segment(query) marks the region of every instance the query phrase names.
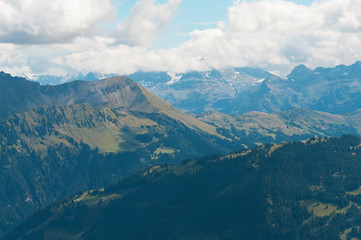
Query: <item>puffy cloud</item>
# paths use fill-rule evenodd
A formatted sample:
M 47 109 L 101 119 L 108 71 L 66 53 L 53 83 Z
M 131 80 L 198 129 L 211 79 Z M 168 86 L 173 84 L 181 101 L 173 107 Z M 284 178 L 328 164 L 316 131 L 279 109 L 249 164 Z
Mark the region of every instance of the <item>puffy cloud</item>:
M 113 36 L 117 38 L 117 42 L 129 45 L 149 47 L 152 43 L 152 41 L 157 35 L 160 31 L 166 29 L 172 19 L 175 15 L 182 0 L 170 0 L 166 3 L 162 4 L 157 3 L 156 0 L 144 0 L 137 2 L 132 10 L 129 17 L 126 22 L 118 25 L 118 30 L 114 32 Z
M 116 14 L 114 7 L 109 0 L 53 0 L 49 1 L 43 0 L 0 0 L 0 42 L 14 43 L 19 44 L 30 44 L 53 43 L 64 42 L 69 41 L 78 36 L 86 36 L 90 34 L 95 34 L 102 24 L 115 18 Z
M 357 60 L 361 59 L 361 31 L 361 1 L 345 0 L 333 0 L 318 2 L 308 6 L 300 5 L 282 0 L 263 0 L 259 1 L 237 1 L 228 11 L 228 22 L 222 23 L 216 28 L 199 31 L 195 31 L 190 34 L 190 40 L 186 41 L 171 49 L 148 50 L 144 48 L 121 45 L 110 46 L 102 43 L 101 48 L 94 48 L 90 51 L 67 55 L 64 64 L 98 70 L 106 70 L 118 73 L 128 73 L 138 70 L 163 70 L 175 72 L 185 72 L 191 70 L 204 70 L 212 68 L 222 68 L 232 66 L 257 66 L 284 75 L 288 74 L 292 67 L 302 63 L 311 67 L 322 66 L 333 66 L 341 63 L 350 64 Z M 162 21 L 153 21 L 157 15 L 159 7 L 168 9 L 169 14 L 177 2 L 169 2 L 165 5 L 156 6 L 152 0 L 145 0 L 135 7 L 123 30 L 124 36 L 130 37 L 122 41 L 138 45 L 147 46 L 158 30 L 162 25 Z M 160 18 L 168 22 L 170 14 L 166 17 Z M 151 9 L 147 16 L 145 9 Z M 138 20 L 144 18 L 144 22 Z
M 295 65 L 305 64 L 311 67 L 322 66 L 333 66 L 341 63 L 348 64 L 361 59 L 361 53 L 360 49 L 361 43 L 361 1 L 345 0 L 333 0 L 317 2 L 307 6 L 281 0 L 263 0 L 259 1 L 237 1 L 228 11 L 228 22 L 215 29 L 210 29 L 202 31 L 196 31 L 191 34 L 191 40 L 181 44 L 175 52 L 182 53 L 181 56 L 187 55 L 183 65 L 191 63 L 190 58 L 194 63 L 193 68 L 205 68 L 235 66 L 257 66 L 286 75 Z
M 32 76 L 32 71 L 29 65 L 28 57 L 27 57 L 22 48 L 13 44 L 0 44 L 0 67 L 1 71 L 4 71 L 12 74 L 18 76 L 22 76 L 26 75 L 30 77 Z
M 82 71 L 83 72 L 95 71 L 103 73 L 129 74 L 135 71 L 166 71 L 182 73 L 192 70 L 205 70 L 213 68 L 222 68 L 234 66 L 247 66 L 260 67 L 278 74 L 285 75 L 297 64 L 305 64 L 310 67 L 323 66 L 333 66 L 339 64 L 350 64 L 361 59 L 361 1 L 347 0 L 330 0 L 316 2 L 308 6 L 300 5 L 283 0 L 237 1 L 228 9 L 228 21 L 220 22 L 218 27 L 210 29 L 193 31 L 190 35 L 190 39 L 173 48 L 165 49 L 147 49 L 160 30 L 166 27 L 175 13 L 181 0 L 170 0 L 164 4 L 159 4 L 153 0 L 142 0 L 136 4 L 129 17 L 114 36 L 98 36 L 94 37 L 78 36 L 73 41 L 65 43 L 51 44 L 46 48 L 41 45 L 29 47 L 14 45 L 7 45 L 6 50 L 0 54 L 0 66 L 13 66 L 13 71 L 27 70 L 29 65 L 32 71 L 39 73 L 54 73 Z M 6 58 L 8 53 L 11 61 Z M 17 65 L 22 67 L 16 70 Z

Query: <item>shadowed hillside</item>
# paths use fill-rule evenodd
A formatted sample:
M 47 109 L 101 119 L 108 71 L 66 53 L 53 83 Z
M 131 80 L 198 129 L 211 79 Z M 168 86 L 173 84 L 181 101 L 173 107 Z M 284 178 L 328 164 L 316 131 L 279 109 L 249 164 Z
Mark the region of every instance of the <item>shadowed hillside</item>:
M 339 138 L 314 138 L 301 142 L 265 146 L 225 156 L 215 155 L 193 160 L 188 160 L 174 166 L 158 165 L 127 178 L 117 184 L 105 189 L 85 192 L 36 212 L 3 239 L 182 239 L 343 239 L 360 236 L 358 229 L 361 223 L 360 198 L 361 179 L 359 173 L 361 169 L 361 139 L 354 136 L 346 135 Z

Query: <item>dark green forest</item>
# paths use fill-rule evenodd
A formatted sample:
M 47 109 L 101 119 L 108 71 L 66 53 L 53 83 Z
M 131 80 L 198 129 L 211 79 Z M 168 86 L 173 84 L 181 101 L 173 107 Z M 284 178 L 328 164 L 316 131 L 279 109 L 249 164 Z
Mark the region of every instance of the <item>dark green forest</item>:
M 350 239 L 360 236 L 361 216 L 360 204 L 361 196 L 361 138 L 351 135 L 345 135 L 338 138 L 312 138 L 307 141 L 277 144 L 270 144 L 250 150 L 242 150 L 229 155 L 213 155 L 197 159 L 186 160 L 176 165 L 161 164 L 144 170 L 102 190 L 85 192 L 53 204 L 35 213 L 6 236 L 2 240 L 15 239 L 202 239 Z

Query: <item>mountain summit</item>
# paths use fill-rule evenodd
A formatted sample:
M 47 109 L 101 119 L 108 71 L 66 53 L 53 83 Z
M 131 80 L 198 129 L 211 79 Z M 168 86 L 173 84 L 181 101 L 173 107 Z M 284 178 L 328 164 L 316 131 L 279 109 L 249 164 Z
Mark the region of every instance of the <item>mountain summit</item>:
M 125 108 L 138 109 L 140 105 L 145 105 L 146 98 L 143 94 L 144 90 L 138 84 L 126 77 L 112 77 L 102 80 L 90 82 L 80 80 L 55 86 L 47 85 L 43 86 L 36 82 L 30 82 L 23 78 L 13 77 L 2 72 L 0 75 L 0 82 L 1 86 L 0 93 L 0 116 L 4 118 L 9 116 L 14 113 L 19 113 L 34 109 L 44 105 L 49 106 L 59 106 L 83 103 L 87 103 L 93 106 L 104 105 L 114 108 L 123 107 Z
M 49 85 L 43 86 L 36 82 L 29 81 L 23 78 L 13 77 L 1 71 L 0 76 L 0 118 L 5 118 L 15 113 L 20 113 L 44 106 L 62 106 L 76 104 L 86 103 L 92 106 L 105 106 L 111 108 L 124 109 L 141 112 L 148 113 L 160 112 L 180 121 L 189 127 L 207 132 L 216 135 L 215 128 L 193 118 L 176 109 L 171 105 L 147 90 L 136 82 L 125 76 L 111 77 L 97 81 L 83 81 L 79 80 L 55 86 Z

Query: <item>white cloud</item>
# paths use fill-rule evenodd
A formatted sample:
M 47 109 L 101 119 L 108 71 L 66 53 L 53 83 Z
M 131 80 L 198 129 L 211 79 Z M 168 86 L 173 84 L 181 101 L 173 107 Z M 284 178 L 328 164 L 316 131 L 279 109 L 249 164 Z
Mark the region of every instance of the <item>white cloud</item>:
M 220 22 L 218 27 L 205 30 L 197 30 L 190 33 L 190 39 L 173 48 L 167 49 L 151 49 L 147 48 L 156 37 L 160 30 L 166 28 L 180 4 L 180 0 L 170 0 L 164 4 L 159 4 L 153 0 L 142 0 L 134 7 L 128 19 L 115 36 L 77 36 L 70 42 L 64 43 L 50 44 L 46 47 L 40 45 L 32 46 L 8 45 L 0 44 L 0 66 L 7 66 L 15 72 L 23 71 L 41 73 L 54 73 L 82 71 L 84 73 L 91 71 L 103 73 L 129 74 L 135 71 L 154 71 L 185 72 L 191 70 L 205 70 L 213 68 L 223 68 L 233 66 L 248 66 L 259 67 L 285 75 L 289 73 L 292 67 L 299 64 L 305 64 L 310 67 L 323 66 L 333 66 L 339 64 L 350 64 L 361 59 L 361 1 L 347 0 L 336 0 L 320 1 L 308 6 L 300 5 L 282 0 L 240 1 L 235 2 L 228 12 L 228 21 Z
M 345 0 L 333 0 L 317 2 L 309 6 L 298 5 L 294 3 L 278 0 L 264 0 L 255 2 L 237 2 L 234 6 L 229 9 L 229 26 L 225 31 L 227 35 L 225 41 L 240 39 L 246 44 L 239 45 L 240 50 L 248 46 L 253 48 L 254 53 L 244 57 L 250 65 L 260 65 L 270 69 L 281 68 L 284 74 L 293 66 L 302 63 L 314 67 L 321 65 L 331 66 L 340 63 L 344 63 L 348 64 L 360 59 L 361 53 L 358 46 L 361 46 L 361 1 Z
M 161 70 L 175 72 L 185 72 L 191 70 L 202 70 L 232 66 L 255 66 L 286 75 L 295 65 L 305 64 L 311 67 L 322 66 L 333 66 L 341 63 L 350 64 L 357 60 L 361 59 L 361 34 L 360 30 L 361 22 L 361 1 L 347 0 L 332 0 L 315 3 L 309 6 L 300 5 L 282 0 L 263 0 L 261 1 L 239 1 L 229 8 L 228 22 L 220 24 L 218 28 L 210 29 L 201 31 L 197 30 L 190 34 L 191 39 L 174 48 L 154 50 L 150 51 L 145 48 L 131 47 L 125 45 L 111 46 L 103 43 L 100 48 L 67 56 L 65 64 L 79 67 L 121 73 L 128 73 L 139 70 Z M 137 30 L 146 28 L 148 20 L 150 21 L 148 31 L 136 31 L 130 33 L 125 30 L 127 36 L 133 36 L 132 40 L 135 45 L 149 45 L 161 23 L 156 24 L 150 20 L 154 17 L 152 9 L 154 2 L 149 0 L 141 2 L 143 7 L 152 11 L 147 19 L 143 22 L 137 22 L 145 14 L 139 4 L 134 9 L 133 15 L 129 18 L 138 20 L 128 20 L 128 27 Z
M 109 0 L 53 0 L 49 1 L 45 0 L 0 0 L 0 42 L 23 44 L 56 43 L 69 41 L 78 36 L 85 36 L 97 33 L 102 23 L 115 19 L 116 14 L 115 10 Z
M 119 43 L 135 46 L 142 46 L 147 47 L 151 46 L 153 40 L 161 30 L 165 30 L 168 25 L 175 15 L 182 0 L 170 0 L 166 3 L 160 4 L 155 0 L 143 0 L 137 2 L 135 6 L 132 10 L 129 17 L 126 22 L 118 25 L 118 29 L 113 35 Z
M 13 44 L 0 44 L 0 70 L 9 73 L 11 73 L 17 76 L 22 76 L 27 75 L 32 76 L 32 72 L 28 63 L 28 58 L 21 48 L 20 47 Z
M 255 66 L 265 68 L 272 71 L 278 71 L 285 75 L 295 66 L 302 63 L 312 67 L 321 66 L 331 66 L 342 63 L 349 64 L 361 58 L 361 53 L 360 49 L 361 43 L 361 1 L 343 0 L 332 0 L 315 3 L 309 6 L 300 5 L 282 0 L 264 0 L 260 1 L 239 1 L 229 8 L 229 20 L 227 24 L 217 29 L 193 32 L 191 40 L 181 45 L 182 52 L 192 52 L 198 55 L 204 66 L 212 67 L 239 66 Z

